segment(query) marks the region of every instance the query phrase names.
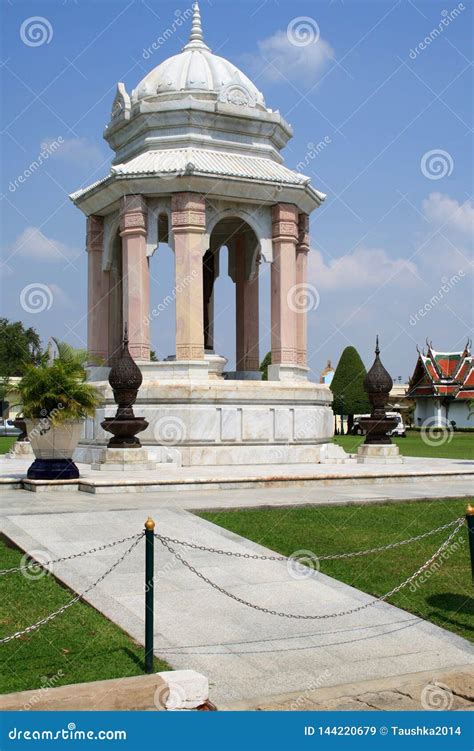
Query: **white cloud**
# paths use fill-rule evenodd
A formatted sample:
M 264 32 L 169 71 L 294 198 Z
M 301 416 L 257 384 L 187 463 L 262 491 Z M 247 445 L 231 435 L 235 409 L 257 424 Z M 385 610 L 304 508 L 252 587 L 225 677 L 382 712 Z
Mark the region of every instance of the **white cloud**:
M 471 235 L 474 228 L 474 206 L 469 200 L 462 204 L 456 200 L 445 194 L 437 192 L 433 192 L 422 203 L 423 213 L 430 223 L 454 230 L 461 233 Z
M 75 138 L 54 138 L 44 138 L 41 144 L 41 148 L 51 150 L 51 156 L 59 157 L 68 162 L 85 166 L 90 167 L 101 165 L 104 161 L 104 156 L 98 146 L 84 137 L 79 137 Z
M 42 261 L 50 261 L 69 260 L 78 252 L 66 244 L 48 237 L 38 228 L 30 226 L 25 229 L 15 240 L 10 249 L 11 254 Z
M 375 288 L 389 281 L 393 284 L 405 286 L 413 284 L 414 275 L 417 275 L 417 266 L 411 261 L 400 258 L 391 259 L 384 249 L 359 247 L 352 252 L 330 261 L 326 264 L 320 251 L 315 251 L 309 256 L 311 264 L 310 269 L 310 274 L 312 281 L 318 289 L 335 290 L 354 290 Z
M 258 42 L 259 54 L 248 54 L 244 56 L 244 61 L 260 75 L 262 79 L 272 82 L 288 80 L 303 81 L 310 83 L 316 81 L 329 61 L 334 57 L 334 50 L 328 42 L 321 38 L 316 39 L 303 46 L 299 46 L 290 40 L 287 31 L 278 31 L 273 35 Z
M 67 294 L 59 285 L 52 283 L 48 285 L 52 292 L 54 297 L 55 302 L 59 303 L 63 307 L 71 308 L 75 307 L 74 302 L 70 294 Z

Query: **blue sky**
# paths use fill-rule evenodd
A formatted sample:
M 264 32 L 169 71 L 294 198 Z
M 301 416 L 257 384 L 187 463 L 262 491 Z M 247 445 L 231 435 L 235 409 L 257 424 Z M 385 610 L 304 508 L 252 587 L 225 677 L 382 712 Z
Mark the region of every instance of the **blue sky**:
M 416 345 L 432 338 L 435 349 L 452 351 L 462 348 L 472 327 L 470 258 L 472 237 L 472 5 L 468 2 L 342 1 L 309 2 L 200 0 L 205 40 L 212 50 L 242 68 L 264 94 L 267 106 L 279 110 L 294 128 L 294 137 L 284 151 L 286 164 L 311 176 L 314 186 L 328 194 L 325 204 L 311 216 L 310 280 L 320 304 L 309 312 L 309 352 L 312 371 L 318 375 L 329 357 L 336 362 L 344 346 L 354 343 L 369 366 L 376 332 L 380 334 L 384 361 L 394 377 L 410 375 L 416 359 Z M 109 119 L 117 81 L 123 81 L 129 92 L 150 69 L 182 48 L 190 29 L 186 22 L 156 52 L 144 53 L 187 7 L 189 3 L 63 0 L 24 2 L 2 0 L 2 275 L 2 314 L 37 327 L 44 340 L 52 335 L 85 347 L 86 255 L 84 249 L 85 219 L 69 200 L 67 194 L 107 174 L 111 153 L 101 134 Z M 233 284 L 223 274 L 216 286 L 217 350 L 234 361 L 234 327 Z M 164 247 L 152 259 L 152 306 L 173 286 L 171 250 Z M 172 352 L 173 311 L 153 321 L 152 342 L 161 357 Z M 43 18 L 44 43 L 25 43 L 22 24 L 35 15 Z M 18 181 L 41 151 L 41 144 L 61 139 L 61 147 L 28 177 Z M 268 274 L 266 269 L 262 283 L 262 352 L 268 348 Z M 288 27 L 306 23 L 314 41 L 296 46 L 289 41 Z M 39 303 L 33 299 L 39 284 Z

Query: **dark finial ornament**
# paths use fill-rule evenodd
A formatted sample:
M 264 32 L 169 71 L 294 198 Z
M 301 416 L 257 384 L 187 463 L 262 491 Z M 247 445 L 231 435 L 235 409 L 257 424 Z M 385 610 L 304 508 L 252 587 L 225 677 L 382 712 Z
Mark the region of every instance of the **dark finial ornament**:
M 376 357 L 372 366 L 368 372 L 364 380 L 364 389 L 368 395 L 372 405 L 371 394 L 382 394 L 386 393 L 387 397 L 382 406 L 384 406 L 388 400 L 388 396 L 393 386 L 393 380 L 381 362 L 380 357 L 379 339 L 377 334 L 375 353 Z
M 388 401 L 390 392 L 393 386 L 393 381 L 390 375 L 383 365 L 380 358 L 379 338 L 377 334 L 376 340 L 375 357 L 374 363 L 367 374 L 364 380 L 364 389 L 368 396 L 372 409 L 370 417 L 364 417 L 360 419 L 360 423 L 366 434 L 365 444 L 391 444 L 392 442 L 388 432 L 392 430 L 397 424 L 397 419 L 386 416 L 385 407 Z
M 135 417 L 133 409 L 143 377 L 141 372 L 130 354 L 128 346 L 129 342 L 127 324 L 125 324 L 124 333 L 120 357 L 110 370 L 108 381 L 113 391 L 115 401 L 118 406 L 115 417 L 105 419 L 101 424 L 104 429 L 114 435 L 109 441 L 108 448 L 139 448 L 141 444 L 136 434 L 146 429 L 148 423 L 143 417 Z

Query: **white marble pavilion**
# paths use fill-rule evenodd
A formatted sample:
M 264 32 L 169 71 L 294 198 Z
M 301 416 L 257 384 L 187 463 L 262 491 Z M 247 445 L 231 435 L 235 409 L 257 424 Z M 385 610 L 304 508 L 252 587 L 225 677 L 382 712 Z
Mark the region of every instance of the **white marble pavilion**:
M 151 425 L 140 437 L 154 458 L 186 464 L 246 464 L 319 461 L 321 446 L 332 439 L 331 393 L 326 385 L 308 381 L 306 310 L 295 305 L 295 297 L 305 288 L 309 247 L 308 217 L 326 197 L 311 186 L 309 178 L 285 167 L 280 153 L 293 132 L 278 111 L 267 108 L 261 91 L 232 63 L 214 54 L 204 41 L 198 4 L 194 4 L 190 39 L 180 53 L 167 59 L 150 71 L 130 94 L 120 82 L 104 136 L 115 154 L 108 176 L 70 196 L 87 218 L 88 284 L 88 350 L 109 365 L 119 351 L 124 323 L 128 324 L 131 351 L 145 378 L 134 413 L 144 415 Z M 176 352 L 164 361 L 150 363 L 150 259 L 163 243 L 170 245 L 175 257 L 175 281 L 168 295 L 176 307 Z M 229 253 L 229 273 L 235 285 L 236 313 L 236 371 L 223 373 L 226 360 L 214 351 L 214 283 L 219 273 L 219 249 L 225 245 Z M 268 382 L 259 380 L 259 269 L 262 263 L 271 264 L 271 363 Z M 107 404 L 88 425 L 81 458 L 90 461 L 108 439 L 99 422 L 113 411 L 111 392 L 107 392 Z M 91 379 L 106 381 L 106 368 L 91 369 Z

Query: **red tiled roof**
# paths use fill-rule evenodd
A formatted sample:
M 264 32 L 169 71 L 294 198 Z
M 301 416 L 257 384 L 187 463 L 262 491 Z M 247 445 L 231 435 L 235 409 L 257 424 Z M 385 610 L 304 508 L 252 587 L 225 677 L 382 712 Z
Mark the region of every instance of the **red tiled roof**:
M 429 345 L 427 354 L 420 352 L 410 384 L 407 396 L 414 397 L 425 397 L 434 396 L 464 400 L 474 398 L 474 360 L 467 346 L 463 351 L 446 353 L 436 352 Z

